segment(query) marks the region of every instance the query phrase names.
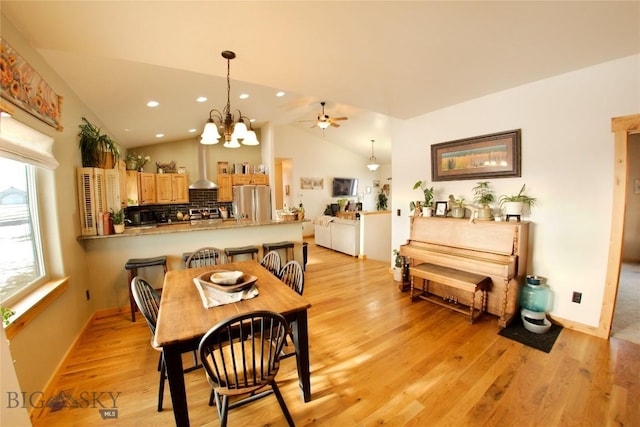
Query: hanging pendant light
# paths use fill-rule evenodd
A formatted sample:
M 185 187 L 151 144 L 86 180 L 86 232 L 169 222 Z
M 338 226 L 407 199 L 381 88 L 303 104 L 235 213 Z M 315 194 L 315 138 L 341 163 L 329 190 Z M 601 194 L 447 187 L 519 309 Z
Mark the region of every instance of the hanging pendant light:
M 210 145 L 217 144 L 221 136 L 219 130 L 221 129 L 224 136 L 224 147 L 231 148 L 237 148 L 241 146 L 240 142 L 245 145 L 260 145 L 247 117 L 242 115 L 241 111 L 236 109 L 237 117 L 231 112 L 230 99 L 230 60 L 236 57 L 235 53 L 231 51 L 224 51 L 220 54 L 227 60 L 227 103 L 222 112 L 216 109 L 212 109 L 209 114 L 209 118 L 206 123 L 201 138 L 201 144 Z M 249 123 L 249 131 L 245 122 Z
M 369 159 L 369 163 L 367 164 L 367 168 L 372 172 L 378 169 L 379 165 L 376 161 L 376 157 L 374 155 L 374 140 L 371 140 L 371 147 L 372 145 L 371 152 L 371 156 Z

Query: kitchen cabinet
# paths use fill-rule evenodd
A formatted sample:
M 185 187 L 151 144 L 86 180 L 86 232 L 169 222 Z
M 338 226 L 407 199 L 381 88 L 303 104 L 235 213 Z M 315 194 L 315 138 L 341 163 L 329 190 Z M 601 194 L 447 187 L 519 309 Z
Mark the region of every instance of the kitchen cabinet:
M 140 204 L 139 199 L 139 193 L 138 172 L 135 170 L 127 170 L 125 178 L 126 178 L 126 184 L 125 182 L 126 190 L 127 206 L 137 206 Z
M 231 174 L 218 174 L 217 183 L 218 187 L 217 196 L 217 202 L 231 202 L 233 199 L 233 195 L 232 191 L 233 181 Z
M 189 199 L 188 190 L 188 180 L 186 174 L 155 174 L 155 183 L 156 203 L 160 204 L 181 203 L 188 203 Z
M 232 185 L 251 185 L 249 184 L 258 185 L 269 185 L 268 175 L 264 174 L 232 174 Z
M 139 198 L 139 204 L 142 205 L 156 204 L 156 186 L 155 173 L 151 173 L 139 172 L 138 188 Z
M 264 174 L 251 174 L 252 184 L 259 185 L 267 185 L 269 184 L 268 175 Z

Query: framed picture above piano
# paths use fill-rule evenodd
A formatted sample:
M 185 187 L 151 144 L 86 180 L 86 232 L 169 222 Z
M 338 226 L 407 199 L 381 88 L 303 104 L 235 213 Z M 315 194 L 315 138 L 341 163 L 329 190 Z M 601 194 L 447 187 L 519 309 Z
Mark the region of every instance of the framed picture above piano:
M 431 145 L 432 181 L 460 180 L 494 178 L 521 177 L 521 129 L 508 131 L 445 142 Z
M 440 217 L 446 217 L 447 213 L 447 201 L 437 201 L 435 205 L 435 216 Z

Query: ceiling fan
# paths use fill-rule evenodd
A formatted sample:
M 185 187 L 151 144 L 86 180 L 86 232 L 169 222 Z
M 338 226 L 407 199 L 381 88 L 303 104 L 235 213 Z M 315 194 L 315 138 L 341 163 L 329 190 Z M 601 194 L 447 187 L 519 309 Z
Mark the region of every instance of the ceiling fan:
M 337 117 L 333 118 L 325 113 L 325 101 L 321 102 L 322 110 L 322 114 L 318 115 L 316 120 L 304 120 L 300 122 L 316 122 L 311 127 L 317 126 L 323 130 L 331 126 L 336 127 L 340 127 L 340 124 L 337 123 L 337 121 L 348 120 L 348 117 Z

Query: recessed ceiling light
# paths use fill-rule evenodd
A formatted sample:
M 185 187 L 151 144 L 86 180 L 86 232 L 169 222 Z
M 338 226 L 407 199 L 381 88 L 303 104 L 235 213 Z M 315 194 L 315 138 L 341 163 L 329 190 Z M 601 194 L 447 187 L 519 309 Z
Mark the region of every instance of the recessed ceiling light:
M 241 99 L 245 99 L 249 98 L 249 94 L 243 93 L 239 95 L 240 100 Z
M 193 128 L 192 128 L 188 130 L 189 133 L 193 133 L 197 131 L 197 129 Z
M 253 123 L 257 120 L 254 118 L 253 118 L 249 120 L 251 121 L 249 122 Z
M 286 93 L 283 91 L 278 91 L 276 94 L 277 97 L 281 97 L 285 95 Z
M 208 98 L 204 96 L 201 96 L 197 98 L 196 101 L 200 103 L 206 102 L 208 99 Z
M 165 136 L 163 133 L 159 133 L 154 136 L 157 138 L 161 138 Z
M 159 102 L 157 101 L 149 101 L 146 105 L 149 107 L 153 108 L 159 106 Z

